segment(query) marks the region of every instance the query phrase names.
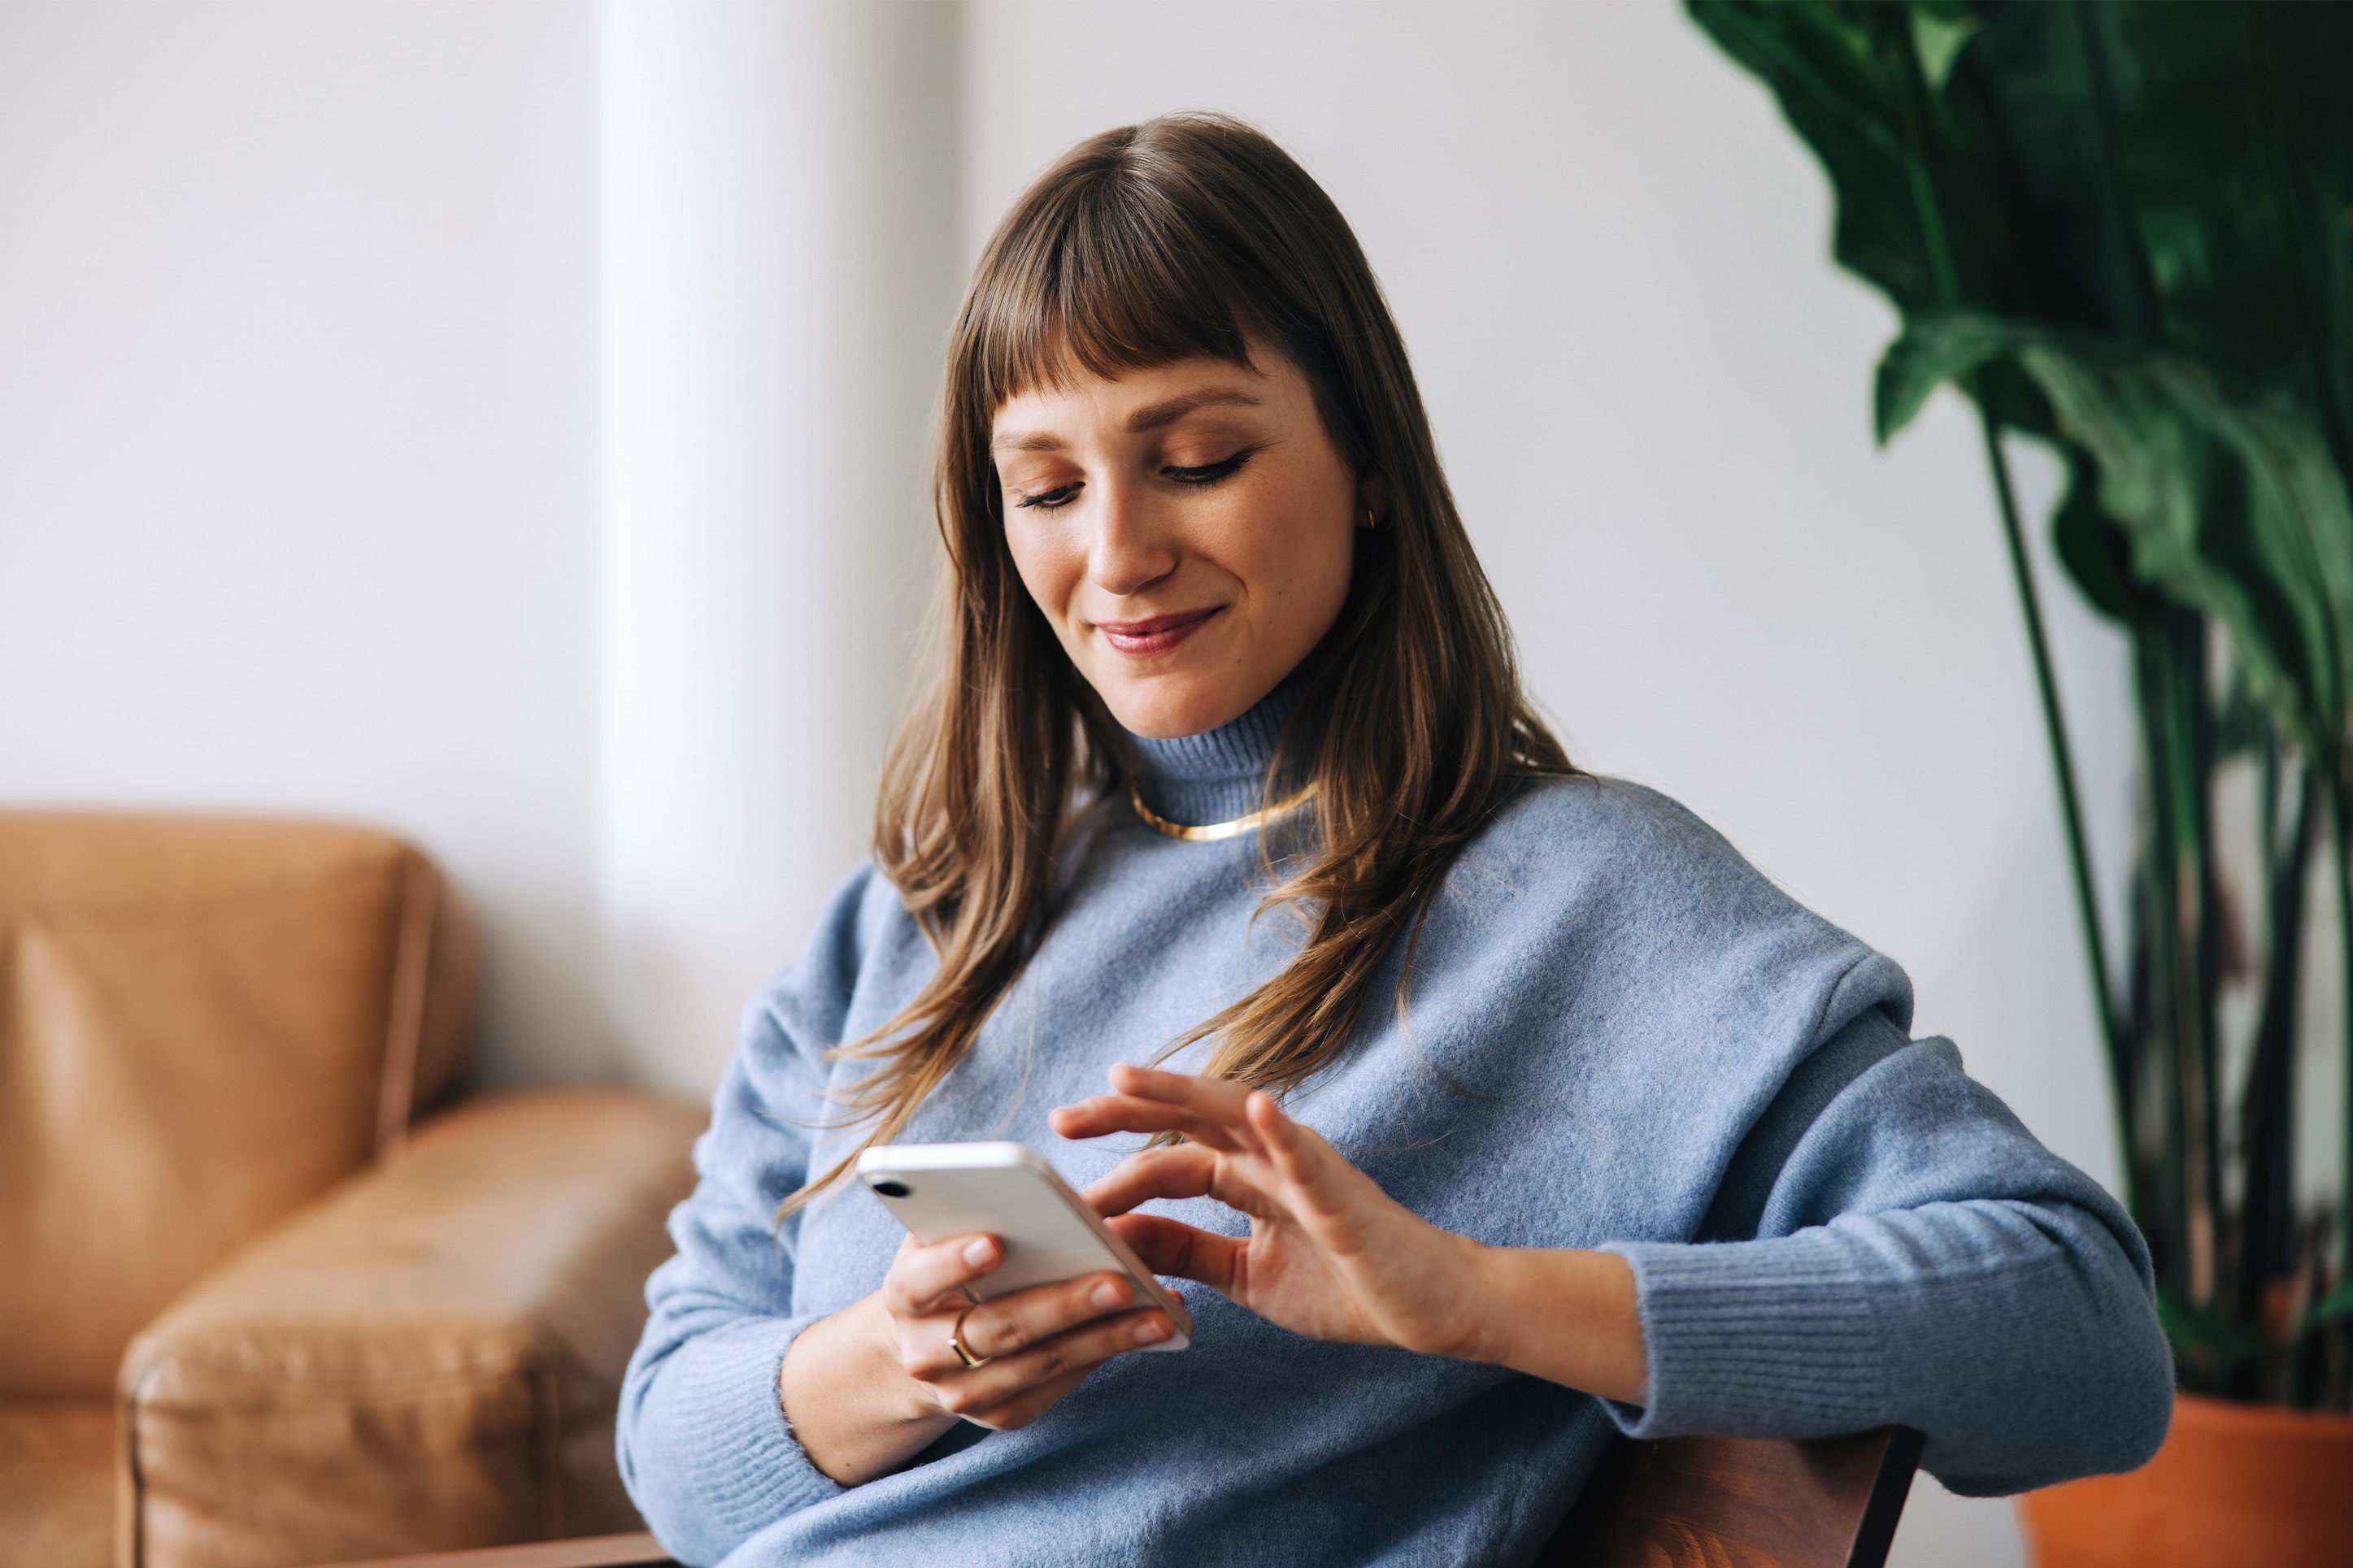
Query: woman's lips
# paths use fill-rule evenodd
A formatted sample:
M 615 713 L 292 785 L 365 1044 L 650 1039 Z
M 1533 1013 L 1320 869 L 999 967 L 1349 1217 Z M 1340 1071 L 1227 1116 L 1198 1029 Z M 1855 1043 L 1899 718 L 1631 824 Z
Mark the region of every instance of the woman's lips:
M 1132 658 L 1148 658 L 1162 656 L 1176 648 L 1225 606 L 1213 606 L 1136 621 L 1095 623 L 1096 628 L 1116 652 Z

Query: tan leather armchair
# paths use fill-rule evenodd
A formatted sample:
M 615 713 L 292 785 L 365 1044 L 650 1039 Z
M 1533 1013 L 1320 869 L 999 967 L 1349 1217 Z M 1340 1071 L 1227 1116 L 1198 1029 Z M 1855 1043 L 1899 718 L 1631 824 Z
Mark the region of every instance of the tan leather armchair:
M 395 837 L 342 826 L 237 820 L 0 812 L 0 1563 L 76 1568 L 262 1568 L 636 1529 L 611 1457 L 617 1382 L 643 1319 L 643 1279 L 670 1250 L 661 1217 L 688 1190 L 700 1110 L 636 1093 L 546 1093 L 481 1098 L 448 1109 L 470 1037 L 475 955 L 462 914 L 430 862 Z

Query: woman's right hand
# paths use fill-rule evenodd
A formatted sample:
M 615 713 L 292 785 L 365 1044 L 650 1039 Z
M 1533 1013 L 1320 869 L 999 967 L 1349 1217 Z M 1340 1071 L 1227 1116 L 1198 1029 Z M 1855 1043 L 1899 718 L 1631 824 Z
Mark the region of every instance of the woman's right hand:
M 779 1376 L 779 1393 L 795 1435 L 817 1468 L 842 1485 L 854 1485 L 889 1472 L 927 1447 L 960 1417 L 999 1431 L 1029 1426 L 1111 1356 L 1166 1341 L 1173 1330 L 1166 1314 L 1155 1309 L 1131 1310 L 1134 1288 L 1122 1274 L 1095 1273 L 974 1303 L 965 1288 L 1002 1264 L 1002 1247 L 993 1237 L 968 1235 L 928 1247 L 904 1241 L 880 1291 L 811 1326 L 795 1339 Z M 977 1364 L 966 1365 L 951 1342 L 958 1340 Z
M 1115 1271 L 1092 1274 L 974 1303 L 965 1287 L 994 1271 L 1003 1260 L 1000 1243 L 988 1236 L 972 1236 L 926 1247 L 905 1242 L 880 1291 L 892 1323 L 900 1365 L 940 1411 L 997 1430 L 1018 1429 L 1033 1422 L 1096 1366 L 1119 1353 L 1166 1341 L 1171 1328 L 1166 1313 L 1153 1308 L 1131 1312 L 1133 1284 Z M 969 1365 L 955 1354 L 954 1340 L 976 1361 L 987 1365 Z

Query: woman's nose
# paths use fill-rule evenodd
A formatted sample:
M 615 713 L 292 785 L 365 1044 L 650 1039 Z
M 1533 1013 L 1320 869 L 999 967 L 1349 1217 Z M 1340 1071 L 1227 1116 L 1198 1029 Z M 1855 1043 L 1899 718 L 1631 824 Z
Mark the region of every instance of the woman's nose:
M 1174 542 L 1158 524 L 1152 499 L 1132 487 L 1114 483 L 1100 486 L 1088 555 L 1088 576 L 1100 589 L 1123 597 L 1142 591 L 1174 570 L 1179 557 Z

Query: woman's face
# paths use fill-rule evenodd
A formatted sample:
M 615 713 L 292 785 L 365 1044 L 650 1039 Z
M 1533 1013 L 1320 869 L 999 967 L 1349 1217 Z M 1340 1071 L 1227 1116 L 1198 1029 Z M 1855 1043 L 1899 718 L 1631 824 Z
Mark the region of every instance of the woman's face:
M 1019 574 L 1077 668 L 1131 732 L 1161 739 L 1215 729 L 1250 710 L 1299 664 L 1335 620 L 1350 584 L 1355 531 L 1368 504 L 1321 423 L 1307 381 L 1285 358 L 1253 342 L 1254 368 L 1201 357 L 1109 380 L 1083 375 L 1066 390 L 1037 389 L 1010 399 L 995 416 L 991 448 L 1002 487 L 1008 541 Z

